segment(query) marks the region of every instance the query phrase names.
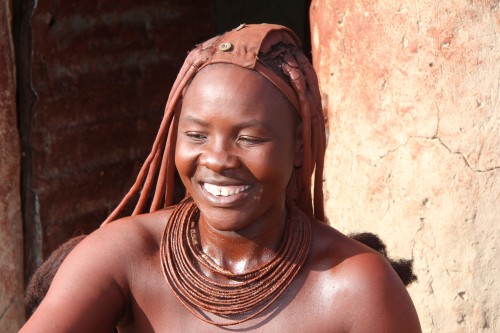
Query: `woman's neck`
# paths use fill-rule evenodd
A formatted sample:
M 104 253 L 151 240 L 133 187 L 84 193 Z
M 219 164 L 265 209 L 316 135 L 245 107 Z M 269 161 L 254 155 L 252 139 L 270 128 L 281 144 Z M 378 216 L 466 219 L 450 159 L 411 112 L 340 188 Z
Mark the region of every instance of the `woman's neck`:
M 218 266 L 235 274 L 241 274 L 255 269 L 265 264 L 274 257 L 282 242 L 286 223 L 287 214 L 285 206 L 280 209 L 276 209 L 244 229 L 236 231 L 222 231 L 214 228 L 201 217 L 198 224 L 198 233 L 203 252 L 211 258 Z

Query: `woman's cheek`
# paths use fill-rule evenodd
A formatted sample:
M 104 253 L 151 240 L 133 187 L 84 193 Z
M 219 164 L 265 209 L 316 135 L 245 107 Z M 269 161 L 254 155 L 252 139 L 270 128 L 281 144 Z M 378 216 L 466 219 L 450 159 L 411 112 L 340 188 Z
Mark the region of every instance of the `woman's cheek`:
M 194 172 L 196 168 L 197 163 L 196 162 L 196 156 L 200 154 L 197 149 L 188 144 L 182 140 L 178 140 L 176 145 L 175 160 L 175 164 L 178 171 L 182 179 L 187 175 L 191 176 Z
M 263 149 L 256 151 L 252 154 L 247 155 L 247 159 L 244 163 L 253 175 L 258 179 L 260 179 L 265 182 L 269 181 L 274 183 L 276 180 L 281 178 L 284 183 L 288 183 L 293 167 L 293 157 L 292 150 L 280 145 L 271 145 Z M 284 150 L 289 152 L 288 154 L 284 154 Z

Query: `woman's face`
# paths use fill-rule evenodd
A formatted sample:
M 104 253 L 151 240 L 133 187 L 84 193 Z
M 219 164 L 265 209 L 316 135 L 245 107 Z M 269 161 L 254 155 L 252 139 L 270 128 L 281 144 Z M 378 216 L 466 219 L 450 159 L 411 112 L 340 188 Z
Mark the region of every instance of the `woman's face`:
M 190 85 L 184 97 L 179 120 L 175 159 L 176 166 L 183 183 L 200 209 L 202 219 L 219 231 L 238 231 L 257 222 L 283 216 L 286 188 L 295 164 L 300 164 L 301 137 L 296 113 L 279 90 L 257 72 L 228 64 L 209 65 L 199 72 Z

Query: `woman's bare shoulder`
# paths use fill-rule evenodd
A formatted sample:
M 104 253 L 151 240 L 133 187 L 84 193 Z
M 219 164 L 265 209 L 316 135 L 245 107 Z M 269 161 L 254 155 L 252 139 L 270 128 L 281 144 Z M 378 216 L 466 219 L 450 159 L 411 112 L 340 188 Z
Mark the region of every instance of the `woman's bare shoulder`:
M 170 215 L 170 209 L 157 212 L 120 219 L 100 228 L 89 235 L 76 246 L 68 255 L 59 268 L 43 301 L 25 326 L 20 332 L 113 332 L 116 324 L 123 314 L 129 301 L 130 295 L 129 283 L 140 263 L 150 257 L 157 255 L 163 228 Z
M 334 228 L 326 224 L 315 220 L 312 224 L 312 235 L 311 254 L 312 262 L 324 271 L 331 271 L 336 272 L 339 268 L 346 269 L 347 267 L 356 266 L 356 261 L 365 256 L 378 258 L 378 253 L 372 249 L 354 240 L 343 234 Z
M 112 244 L 114 249 L 121 249 L 120 245 L 125 245 L 124 248 L 129 250 L 132 247 L 141 252 L 145 251 L 158 249 L 163 231 L 173 209 L 173 207 L 169 207 L 155 212 L 127 217 L 114 221 L 100 228 L 90 235 L 87 240 L 98 244 L 111 245 L 107 240 L 113 240 L 118 243 Z
M 125 217 L 107 224 L 101 227 L 90 234 L 68 255 L 67 265 L 71 265 L 80 261 L 89 258 L 99 259 L 99 262 L 106 268 L 112 271 L 115 276 L 121 274 L 126 274 L 128 270 L 134 270 L 131 266 L 135 260 L 142 260 L 149 255 L 154 255 L 159 249 L 164 228 L 170 216 L 172 209 L 165 209 L 156 212 L 132 216 Z
M 311 252 L 312 269 L 321 272 L 322 279 L 317 279 L 318 283 L 324 284 L 324 289 L 333 291 L 331 297 L 326 299 L 336 300 L 331 304 L 333 310 L 342 309 L 351 332 L 382 331 L 420 332 L 419 321 L 414 306 L 404 285 L 399 277 L 385 258 L 377 252 L 366 246 L 344 235 L 326 224 L 315 222 L 313 226 L 313 238 Z M 324 304 L 327 309 L 330 304 Z

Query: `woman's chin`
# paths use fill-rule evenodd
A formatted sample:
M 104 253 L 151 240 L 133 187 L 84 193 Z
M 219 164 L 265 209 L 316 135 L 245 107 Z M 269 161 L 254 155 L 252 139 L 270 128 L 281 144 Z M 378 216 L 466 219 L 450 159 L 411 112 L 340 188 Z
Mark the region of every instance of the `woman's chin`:
M 252 220 L 249 220 L 250 216 L 241 212 L 241 210 L 235 210 L 226 208 L 214 207 L 207 207 L 209 208 L 200 207 L 201 217 L 204 223 L 208 225 L 212 229 L 223 232 L 236 232 L 245 228 L 252 224 Z

